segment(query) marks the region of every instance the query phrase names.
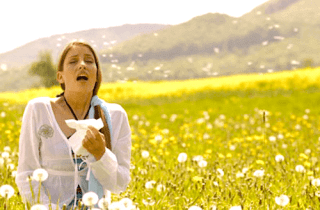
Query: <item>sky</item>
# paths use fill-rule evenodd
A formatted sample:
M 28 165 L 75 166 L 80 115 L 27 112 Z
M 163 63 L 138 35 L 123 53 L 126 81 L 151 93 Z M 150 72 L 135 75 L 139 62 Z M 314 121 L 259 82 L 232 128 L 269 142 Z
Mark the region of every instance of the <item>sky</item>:
M 53 35 L 73 32 L 95 28 L 105 28 L 127 24 L 151 23 L 176 25 L 188 21 L 194 17 L 209 13 L 223 13 L 235 17 L 239 17 L 255 8 L 268 0 L 170 0 L 162 0 L 160 1 L 148 0 L 54 0 L 10 0 L 6 1 L 0 1 L 0 54 L 12 50 L 29 42 L 45 37 L 49 37 Z

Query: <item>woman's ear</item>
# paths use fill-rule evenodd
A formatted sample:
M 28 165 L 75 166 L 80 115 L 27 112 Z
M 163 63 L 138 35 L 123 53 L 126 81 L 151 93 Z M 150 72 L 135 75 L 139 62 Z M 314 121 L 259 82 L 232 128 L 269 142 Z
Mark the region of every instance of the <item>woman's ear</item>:
M 57 80 L 60 84 L 64 83 L 64 79 L 62 75 L 62 72 L 61 71 L 57 71 Z

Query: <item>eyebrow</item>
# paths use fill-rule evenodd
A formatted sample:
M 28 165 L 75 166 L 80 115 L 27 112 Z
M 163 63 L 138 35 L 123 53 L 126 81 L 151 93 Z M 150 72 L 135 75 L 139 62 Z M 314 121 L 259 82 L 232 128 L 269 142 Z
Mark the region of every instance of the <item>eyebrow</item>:
M 93 58 L 94 57 L 90 54 L 85 54 L 85 57 L 89 57 Z M 73 55 L 68 58 L 70 58 L 77 57 L 79 55 L 77 54 L 75 55 Z

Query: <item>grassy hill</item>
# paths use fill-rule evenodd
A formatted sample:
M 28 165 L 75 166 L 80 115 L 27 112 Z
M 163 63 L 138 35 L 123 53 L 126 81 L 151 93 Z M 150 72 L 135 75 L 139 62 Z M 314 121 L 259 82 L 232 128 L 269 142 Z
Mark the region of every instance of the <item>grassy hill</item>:
M 294 69 L 299 67 L 320 65 L 320 60 L 317 47 L 320 43 L 319 37 L 313 35 L 319 33 L 319 26 L 318 9 L 320 5 L 320 1 L 304 0 L 270 0 L 242 17 L 236 18 L 221 14 L 207 14 L 193 19 L 185 23 L 161 30 L 154 34 L 148 34 L 136 37 L 120 44 L 111 49 L 101 50 L 104 55 L 113 54 L 112 58 L 105 56 L 101 61 L 108 63 L 115 59 L 119 61 L 117 65 L 121 68 L 121 74 L 131 78 L 147 80 L 178 79 L 196 78 L 243 73 L 277 71 L 284 69 Z M 162 74 L 153 70 L 161 64 Z M 171 74 L 164 72 L 170 70 Z M 130 72 L 134 68 L 135 72 Z
M 121 42 L 111 42 L 117 38 L 110 36 L 107 41 L 108 45 L 104 45 L 103 33 L 99 30 L 80 33 L 81 37 L 89 35 L 86 39 L 90 42 L 92 36 L 96 36 L 91 44 L 96 46 L 99 56 L 103 73 L 103 81 L 107 82 L 124 81 L 137 81 L 180 80 L 221 76 L 237 74 L 258 73 L 263 73 L 307 67 L 315 67 L 320 65 L 320 58 L 318 54 L 318 47 L 320 43 L 320 38 L 314 35 L 320 33 L 320 22 L 318 10 L 320 1 L 306 0 L 270 0 L 239 18 L 235 18 L 222 14 L 208 14 L 194 18 L 182 24 L 171 26 L 156 26 L 145 33 L 137 33 L 131 31 L 133 26 L 123 26 L 120 40 L 128 40 Z M 17 75 L 27 78 L 26 70 L 28 65 L 18 68 L 12 73 L 5 73 L 0 71 L 0 91 L 11 90 L 19 90 L 30 87 L 37 82 L 37 78 L 30 78 L 29 81 L 18 79 Z M 56 44 L 64 41 L 62 36 L 54 37 L 54 47 L 57 48 Z M 129 39 L 129 34 L 136 34 L 133 38 Z M 27 52 L 21 52 L 18 57 Z
M 92 29 L 88 30 L 80 31 L 72 33 L 53 35 L 49 37 L 39 39 L 26 44 L 11 51 L 4 53 L 0 54 L 0 64 L 3 63 L 7 64 L 8 68 L 19 67 L 29 64 L 37 59 L 38 53 L 45 50 L 51 51 L 55 61 L 66 44 L 74 39 L 83 39 L 90 43 L 95 49 L 97 51 L 111 47 L 123 41 L 128 40 L 135 36 L 142 34 L 149 33 L 168 27 L 168 25 L 154 24 L 137 24 L 133 25 L 127 24 L 126 25 L 107 28 Z

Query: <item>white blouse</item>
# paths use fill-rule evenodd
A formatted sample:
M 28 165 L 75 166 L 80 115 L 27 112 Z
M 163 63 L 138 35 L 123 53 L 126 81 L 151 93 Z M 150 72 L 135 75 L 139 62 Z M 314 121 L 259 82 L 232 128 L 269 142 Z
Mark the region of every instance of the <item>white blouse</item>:
M 42 203 L 47 206 L 51 203 L 53 209 L 56 209 L 56 205 L 59 199 L 59 207 L 62 208 L 63 204 L 67 205 L 73 200 L 77 184 L 81 186 L 83 193 L 88 192 L 88 182 L 86 178 L 88 167 L 81 171 L 75 176 L 75 168 L 71 152 L 71 148 L 66 137 L 60 128 L 55 118 L 50 101 L 50 97 L 42 97 L 31 100 L 27 105 L 23 116 L 20 136 L 19 149 L 19 158 L 16 182 L 24 202 L 28 201 L 32 204 L 32 196 L 28 179 L 28 176 L 32 176 L 33 171 L 39 168 L 45 169 L 49 174 L 48 179 L 42 182 L 41 192 L 40 194 Z M 103 187 L 105 192 L 107 190 L 115 193 L 119 193 L 125 191 L 130 181 L 131 134 L 130 128 L 127 115 L 124 109 L 119 104 L 106 103 L 111 117 L 112 129 L 111 143 L 112 151 L 107 148 L 101 159 L 97 161 L 93 158 L 88 158 L 91 169 L 95 177 Z M 39 189 L 39 183 L 33 179 L 32 184 L 36 202 Z M 74 181 L 78 179 L 78 184 Z

